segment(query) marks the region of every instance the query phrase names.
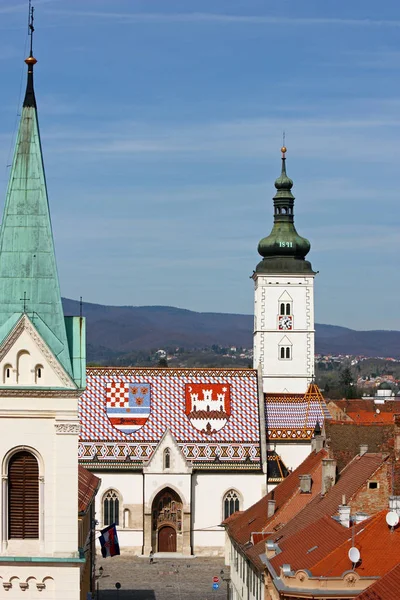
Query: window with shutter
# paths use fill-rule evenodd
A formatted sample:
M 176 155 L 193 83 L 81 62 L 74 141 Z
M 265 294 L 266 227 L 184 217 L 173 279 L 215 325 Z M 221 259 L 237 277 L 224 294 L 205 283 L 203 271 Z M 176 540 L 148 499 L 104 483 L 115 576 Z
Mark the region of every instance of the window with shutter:
M 9 539 L 17 538 L 20 539 L 39 539 L 39 472 L 38 463 L 35 457 L 30 453 L 26 451 L 20 451 L 13 455 L 9 461 L 8 474 L 8 489 Z

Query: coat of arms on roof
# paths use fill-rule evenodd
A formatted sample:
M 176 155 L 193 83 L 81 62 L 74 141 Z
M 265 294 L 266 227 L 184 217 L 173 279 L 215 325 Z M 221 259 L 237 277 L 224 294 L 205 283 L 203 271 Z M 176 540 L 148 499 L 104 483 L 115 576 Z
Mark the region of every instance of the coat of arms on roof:
M 206 434 L 212 434 L 220 430 L 226 425 L 231 413 L 230 384 L 197 383 L 185 384 L 186 414 L 192 426 Z
M 151 385 L 147 383 L 121 382 L 112 381 L 106 385 L 106 409 L 107 415 L 112 425 L 121 432 L 127 434 L 131 434 L 141 428 L 146 422 L 150 416 L 151 398 Z

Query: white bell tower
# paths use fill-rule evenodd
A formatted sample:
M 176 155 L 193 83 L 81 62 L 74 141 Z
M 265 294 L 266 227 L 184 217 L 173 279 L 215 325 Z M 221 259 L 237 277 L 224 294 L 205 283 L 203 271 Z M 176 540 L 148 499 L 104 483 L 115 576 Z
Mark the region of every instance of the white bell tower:
M 254 368 L 261 364 L 263 380 L 264 393 L 277 393 L 304 394 L 314 375 L 314 279 L 315 275 L 310 262 L 304 259 L 310 249 L 310 242 L 298 235 L 294 225 L 294 197 L 291 192 L 293 183 L 286 173 L 286 148 L 282 147 L 282 173 L 275 183 L 277 192 L 274 198 L 274 224 L 270 235 L 259 242 L 258 251 L 262 258 L 253 275 L 255 286 L 254 328 Z

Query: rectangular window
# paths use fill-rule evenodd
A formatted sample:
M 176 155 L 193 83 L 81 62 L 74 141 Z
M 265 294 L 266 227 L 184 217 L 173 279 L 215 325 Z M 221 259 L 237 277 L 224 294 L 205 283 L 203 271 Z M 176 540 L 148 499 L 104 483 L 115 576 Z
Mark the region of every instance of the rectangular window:
M 378 489 L 379 487 L 379 483 L 376 481 L 369 481 L 368 484 L 368 489 Z

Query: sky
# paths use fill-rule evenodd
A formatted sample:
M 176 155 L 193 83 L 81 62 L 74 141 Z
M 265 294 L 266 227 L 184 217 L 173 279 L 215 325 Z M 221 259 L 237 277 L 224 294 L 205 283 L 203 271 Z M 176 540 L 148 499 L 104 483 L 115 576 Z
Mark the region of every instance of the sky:
M 36 0 L 34 53 L 39 62 L 35 68 L 35 86 L 62 295 L 71 298 L 111 305 L 171 305 L 198 311 L 253 313 L 253 284 L 250 277 L 258 261 L 257 242 L 271 232 L 274 181 L 280 172 L 280 150 L 283 130 L 286 135 L 288 175 L 294 180 L 295 222 L 299 234 L 311 240 L 310 262 L 318 273 L 315 280 L 315 321 L 361 329 L 400 329 L 399 294 L 400 221 L 398 181 L 400 159 L 400 2 L 368 0 L 280 0 Z M 27 2 L 0 0 L 0 203 L 3 207 L 26 75 L 27 35 Z

